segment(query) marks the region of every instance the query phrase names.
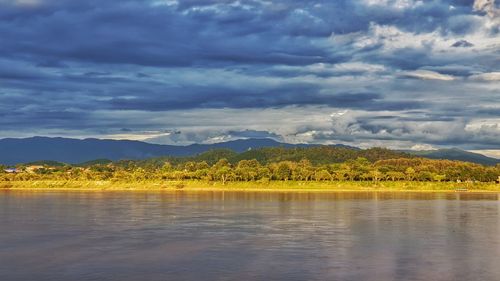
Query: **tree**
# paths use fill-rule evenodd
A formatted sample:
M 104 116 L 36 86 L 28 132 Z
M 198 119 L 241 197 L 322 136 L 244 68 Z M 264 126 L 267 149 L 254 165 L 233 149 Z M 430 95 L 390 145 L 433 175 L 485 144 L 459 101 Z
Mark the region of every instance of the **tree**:
M 332 180 L 333 178 L 332 176 L 327 170 L 323 169 L 315 172 L 314 177 L 316 181 L 321 181 Z
M 373 181 L 378 181 L 382 178 L 383 174 L 380 171 L 376 170 L 372 170 L 368 172 L 369 176 L 372 180 Z
M 282 161 L 277 164 L 273 172 L 274 177 L 279 180 L 284 180 L 286 181 L 290 179 L 295 166 L 291 161 Z
M 271 172 L 269 168 L 265 167 L 262 167 L 258 169 L 258 178 L 262 180 L 262 179 L 267 180 L 269 180 L 271 177 Z
M 314 173 L 314 170 L 312 165 L 310 161 L 306 159 L 302 159 L 299 163 L 297 163 L 296 167 L 292 172 L 292 178 L 293 180 L 306 181 L 310 180 Z
M 230 163 L 224 158 L 222 158 L 215 163 L 210 170 L 209 174 L 209 178 L 211 178 L 214 180 L 220 180 L 224 185 L 232 176 L 232 172 Z
M 219 169 L 223 167 L 229 167 L 230 169 L 231 165 L 227 159 L 226 158 L 222 158 L 218 160 L 212 167 L 216 169 Z
M 182 180 L 186 178 L 186 173 L 183 171 L 179 171 L 177 170 L 170 173 L 170 178 L 171 178 L 178 181 Z
M 396 171 L 389 171 L 386 173 L 386 177 L 392 180 L 392 181 L 401 180 L 405 179 L 406 175 L 404 173 Z
M 434 175 L 430 172 L 428 171 L 421 171 L 416 174 L 416 179 L 418 179 L 420 181 L 428 181 L 432 180 L 433 176 Z
M 173 171 L 174 170 L 172 166 L 169 162 L 165 162 L 162 167 L 158 170 L 158 174 L 161 179 L 168 179 Z
M 433 173 L 432 176 L 432 180 L 439 182 L 443 181 L 446 177 L 446 175 L 438 174 Z
M 416 173 L 414 169 L 412 167 L 408 167 L 405 171 L 406 178 L 408 181 L 412 181 L 415 177 L 415 173 Z
M 225 166 L 222 166 L 217 170 L 215 174 L 216 178 L 217 179 L 221 181 L 223 185 L 230 179 L 232 175 L 232 171 L 229 167 Z
M 339 172 L 342 176 L 343 174 L 343 179 L 346 178 L 349 180 L 354 181 L 357 175 L 357 174 L 356 170 L 351 167 L 351 165 L 345 163 L 341 165 Z
M 132 178 L 135 180 L 142 180 L 146 179 L 147 175 L 145 170 L 142 168 L 136 168 L 132 173 Z
M 251 181 L 255 180 L 258 176 L 258 170 L 261 166 L 259 162 L 257 160 L 253 159 L 254 160 L 242 160 L 238 163 L 236 168 L 235 173 L 237 177 L 238 178 L 244 181 Z

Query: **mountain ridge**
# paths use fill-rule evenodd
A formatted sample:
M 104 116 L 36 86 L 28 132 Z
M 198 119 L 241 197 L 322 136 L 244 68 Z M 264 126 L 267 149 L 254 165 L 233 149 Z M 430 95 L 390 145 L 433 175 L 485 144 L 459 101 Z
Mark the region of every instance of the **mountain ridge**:
M 119 140 L 88 138 L 84 139 L 77 139 L 57 137 L 44 137 L 36 136 L 28 138 L 10 138 L 0 139 L 0 163 L 10 165 L 48 160 L 74 164 L 92 161 L 98 159 L 109 159 L 114 161 L 125 159 L 143 159 L 162 156 L 190 156 L 205 152 L 212 149 L 221 148 L 226 148 L 231 149 L 237 152 L 242 152 L 254 148 L 283 146 L 284 147 L 306 147 L 315 145 L 303 144 L 293 144 L 283 143 L 270 139 L 244 139 L 212 144 L 193 144 L 185 146 L 154 144 L 132 140 Z
M 92 138 L 80 139 L 57 137 L 48 137 L 37 136 L 28 138 L 8 138 L 0 139 L 0 163 L 8 165 L 41 161 L 54 161 L 75 164 L 94 161 L 98 159 L 108 159 L 114 161 L 127 159 L 136 160 L 166 156 L 183 157 L 196 155 L 210 150 L 224 148 L 240 153 L 253 149 L 268 147 L 283 147 L 288 148 L 321 146 L 317 144 L 294 144 L 284 143 L 268 138 L 249 138 L 211 144 L 194 144 L 183 146 L 155 144 L 132 140 L 117 140 Z M 500 159 L 491 158 L 480 154 L 453 148 L 428 151 L 403 151 L 409 154 L 432 159 L 440 159 L 457 160 L 487 165 L 495 165 L 500 163 Z M 330 146 L 342 147 L 357 150 L 360 148 L 338 144 Z

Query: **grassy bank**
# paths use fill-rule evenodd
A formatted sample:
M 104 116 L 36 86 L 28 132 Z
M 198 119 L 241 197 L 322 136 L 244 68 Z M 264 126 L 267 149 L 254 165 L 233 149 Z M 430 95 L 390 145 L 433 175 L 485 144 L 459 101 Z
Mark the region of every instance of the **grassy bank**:
M 23 190 L 86 190 L 104 191 L 108 190 L 113 191 L 163 191 L 174 190 L 197 191 L 235 191 L 292 192 L 369 191 L 396 191 L 400 192 L 409 191 L 413 192 L 417 191 L 434 192 L 454 192 L 458 190 L 500 192 L 500 184 L 490 183 L 462 183 L 440 182 L 404 182 L 406 181 L 392 182 L 387 181 L 379 182 L 340 181 L 328 182 L 317 182 L 273 181 L 268 183 L 248 182 L 231 182 L 223 185 L 219 182 L 193 181 L 140 181 L 136 182 L 114 181 L 66 181 L 40 180 L 38 181 L 10 181 L 0 182 L 0 189 Z

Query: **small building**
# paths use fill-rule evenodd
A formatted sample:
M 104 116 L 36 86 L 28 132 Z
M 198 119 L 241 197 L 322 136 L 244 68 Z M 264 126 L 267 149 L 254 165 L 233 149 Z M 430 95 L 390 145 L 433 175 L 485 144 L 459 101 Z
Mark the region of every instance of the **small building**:
M 18 173 L 19 171 L 18 169 L 14 168 L 8 168 L 3 170 L 5 171 L 3 172 L 10 173 Z
M 35 173 L 37 170 L 42 169 L 45 167 L 41 165 L 32 165 L 25 168 L 25 170 L 29 173 Z

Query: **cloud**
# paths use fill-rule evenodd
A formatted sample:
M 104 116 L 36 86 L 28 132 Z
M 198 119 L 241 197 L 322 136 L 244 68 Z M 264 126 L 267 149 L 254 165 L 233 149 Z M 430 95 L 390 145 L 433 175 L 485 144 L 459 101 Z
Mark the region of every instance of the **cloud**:
M 486 156 L 495 158 L 500 159 L 500 150 L 469 150 L 470 152 L 477 153 L 481 154 Z
M 42 4 L 42 1 L 40 0 L 1 0 L 0 3 L 0 4 L 17 6 L 22 7 L 34 7 L 38 6 Z
M 490 73 L 486 73 L 476 74 L 469 77 L 469 78 L 473 80 L 492 81 L 500 81 L 500 72 L 488 72 Z
M 496 17 L 498 14 L 499 10 L 496 6 L 495 4 L 495 0 L 475 0 L 473 5 L 473 9 L 476 11 L 479 11 L 487 13 L 489 17 Z
M 490 18 L 490 21 L 488 22 L 488 26 L 492 29 L 497 33 L 498 33 L 498 29 L 500 25 L 500 9 L 495 2 L 495 0 L 475 0 L 473 5 L 473 9 L 476 11 L 484 13 Z
M 376 114 L 360 111 L 343 111 L 338 114 L 332 114 L 332 126 L 330 131 L 317 132 L 314 137 L 320 139 L 328 139 L 335 138 L 339 140 L 363 145 L 367 139 L 370 144 L 374 140 L 378 140 L 397 146 L 402 144 L 408 148 L 417 145 L 422 148 L 425 145 L 433 147 L 447 145 L 473 148 L 474 147 L 478 148 L 497 147 L 500 143 L 498 139 L 500 135 L 499 119 L 488 119 L 469 121 L 460 117 L 448 119 L 437 118 L 428 113 L 423 113 L 401 112 L 395 116 L 380 113 Z M 409 143 L 415 143 L 414 145 L 408 146 Z M 414 118 L 419 115 L 422 118 Z
M 497 3 L 493 1 L 471 1 L 453 0 L 431 1 L 395 0 L 332 1 L 318 0 L 305 2 L 292 0 L 262 1 L 213 0 L 199 1 L 111 1 L 28 0 L 24 1 L 0 1 L 0 116 L 1 136 L 49 135 L 145 139 L 149 141 L 181 144 L 250 137 L 268 137 L 293 142 L 343 143 L 364 146 L 381 145 L 408 149 L 414 145 L 453 146 L 483 149 L 499 147 L 497 129 L 493 126 L 500 116 L 498 84 L 499 55 Z
M 268 138 L 283 142 L 283 137 L 275 133 L 267 131 L 261 131 L 245 129 L 243 130 L 208 130 L 194 131 L 189 129 L 184 132 L 177 131 L 177 134 L 165 134 L 141 139 L 148 142 L 160 144 L 175 144 L 177 145 L 197 143 L 214 143 L 223 142 L 241 139 L 247 139 L 251 138 L 258 139 Z
M 410 149 L 412 150 L 419 151 L 425 150 L 427 151 L 431 150 L 435 150 L 437 149 L 433 146 L 428 144 L 417 144 L 413 145 Z
M 414 71 L 409 71 L 402 74 L 402 76 L 413 78 L 428 80 L 435 80 L 450 81 L 455 80 L 455 77 L 451 75 L 442 74 L 434 71 L 426 70 L 418 70 Z
M 453 47 L 465 47 L 465 48 L 469 47 L 473 47 L 475 45 L 465 40 L 460 40 L 458 41 L 457 41 L 450 46 Z

